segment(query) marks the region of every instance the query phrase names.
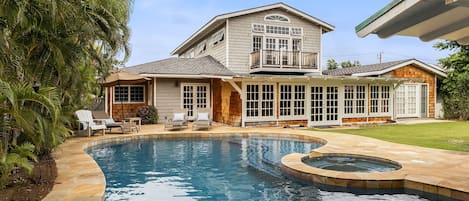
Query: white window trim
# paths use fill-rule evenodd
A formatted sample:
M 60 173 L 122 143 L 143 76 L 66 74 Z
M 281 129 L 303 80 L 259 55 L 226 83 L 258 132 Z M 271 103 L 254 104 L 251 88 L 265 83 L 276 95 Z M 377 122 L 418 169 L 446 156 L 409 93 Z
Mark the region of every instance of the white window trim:
M 277 99 L 277 83 L 275 82 L 265 82 L 267 83 L 259 82 L 243 82 L 243 96 L 245 96 L 246 98 L 247 92 L 247 85 L 258 85 L 259 87 L 258 94 L 259 92 L 258 107 L 258 116 L 252 117 L 248 117 L 246 113 L 247 112 L 247 108 L 245 106 L 247 100 L 243 100 L 242 105 L 243 103 L 243 108 L 246 109 L 245 115 L 243 115 L 245 119 L 245 122 L 251 122 L 272 121 L 277 121 L 277 106 L 278 108 Z M 265 117 L 262 116 L 262 94 L 263 90 L 262 89 L 262 85 L 273 85 L 273 92 L 274 96 L 273 103 L 274 101 L 273 108 L 273 116 Z
M 114 104 L 140 104 L 145 103 L 145 101 L 147 97 L 146 90 L 146 86 L 144 85 L 122 85 L 118 86 L 114 86 L 112 90 L 112 99 Z M 141 102 L 132 102 L 130 101 L 131 93 L 129 92 L 131 92 L 130 88 L 132 87 L 143 87 L 143 101 Z M 128 89 L 128 97 L 126 102 L 116 101 L 115 98 L 115 87 L 127 87 Z
M 291 22 L 289 17 L 288 17 L 284 15 L 275 13 L 273 14 L 269 14 L 264 17 L 264 21 L 278 22 L 285 23 L 289 23 Z M 287 21 L 273 20 L 267 19 L 267 18 L 272 16 L 277 16 L 282 17 L 286 19 L 287 19 Z
M 207 41 L 205 40 L 203 41 L 197 45 L 196 52 L 199 56 L 200 55 L 204 54 L 207 50 L 208 49 L 207 45 Z M 205 50 L 203 50 L 203 48 L 205 45 Z
M 342 113 L 341 113 L 343 118 L 358 118 L 367 117 L 368 115 L 368 100 L 370 100 L 368 94 L 368 88 L 366 84 L 345 84 L 343 85 L 342 98 Z M 353 86 L 353 90 L 352 109 L 352 113 L 348 114 L 345 113 L 345 86 Z M 364 94 L 365 92 L 364 105 L 364 113 L 357 113 L 357 100 L 358 102 L 357 95 L 357 86 L 363 86 L 365 89 Z
M 370 84 L 368 88 L 369 93 L 368 94 L 369 105 L 367 109 L 368 109 L 369 113 L 368 117 L 379 117 L 392 116 L 393 110 L 393 88 L 391 85 L 379 84 Z M 378 112 L 371 112 L 371 87 L 373 86 L 377 86 L 379 87 L 378 94 Z M 385 86 L 389 87 L 388 110 L 388 112 L 382 112 L 382 87 Z
M 218 31 L 211 36 L 210 44 L 214 47 L 219 45 L 220 44 L 224 41 L 225 41 L 225 30 L 223 27 L 222 29 Z M 221 39 L 223 35 L 223 40 L 221 40 Z
M 307 104 L 306 104 L 308 100 L 307 95 L 307 91 L 308 85 L 299 83 L 279 83 L 278 94 L 279 101 L 278 102 L 278 107 L 280 107 L 281 95 L 280 97 L 281 90 L 280 92 L 281 88 L 282 85 L 286 85 L 291 86 L 291 93 L 292 97 L 290 100 L 290 115 L 278 115 L 279 120 L 304 120 L 308 118 L 307 112 L 308 112 L 307 108 Z M 296 91 L 295 90 L 295 86 L 303 86 L 305 87 L 304 94 L 304 115 L 294 115 L 294 102 L 296 101 L 295 96 Z
M 290 27 L 290 35 L 293 36 L 299 37 L 303 36 L 303 27 Z M 300 29 L 301 34 L 300 32 L 300 34 L 295 34 L 293 33 L 293 29 Z
M 251 24 L 252 30 L 251 28 L 252 33 L 265 33 L 265 26 L 266 25 L 257 23 L 253 23 Z M 256 31 L 254 27 L 256 26 L 262 26 L 263 28 L 263 30 L 261 31 Z

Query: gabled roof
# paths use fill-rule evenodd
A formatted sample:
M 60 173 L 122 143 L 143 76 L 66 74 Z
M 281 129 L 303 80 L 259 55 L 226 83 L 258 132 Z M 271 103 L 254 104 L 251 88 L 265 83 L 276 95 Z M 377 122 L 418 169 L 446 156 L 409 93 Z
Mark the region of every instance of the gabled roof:
M 415 59 L 408 59 L 404 60 L 394 61 L 377 64 L 364 65 L 355 67 L 337 69 L 333 70 L 327 70 L 322 73 L 326 75 L 337 76 L 376 76 L 381 75 L 402 67 L 409 65 L 413 65 L 425 69 L 423 70 L 429 71 L 442 77 L 446 77 L 446 74 L 443 69 L 434 67 L 433 65 L 430 65 Z
M 129 67 L 122 69 L 125 71 L 131 73 L 138 74 L 150 77 L 198 77 L 202 78 L 203 77 L 207 78 L 212 77 L 231 77 L 235 74 L 228 69 L 223 65 L 210 56 L 206 56 L 198 58 L 170 58 Z
M 175 49 L 170 53 L 173 55 L 181 53 L 181 50 L 185 48 L 195 40 L 201 39 L 201 35 L 207 34 L 225 22 L 225 20 L 231 18 L 249 14 L 278 8 L 283 9 L 293 14 L 300 16 L 306 20 L 323 27 L 323 32 L 325 33 L 334 30 L 335 28 L 334 26 L 327 23 L 304 12 L 290 6 L 284 3 L 280 2 L 274 4 L 247 9 L 218 15 L 213 18 L 193 34 Z

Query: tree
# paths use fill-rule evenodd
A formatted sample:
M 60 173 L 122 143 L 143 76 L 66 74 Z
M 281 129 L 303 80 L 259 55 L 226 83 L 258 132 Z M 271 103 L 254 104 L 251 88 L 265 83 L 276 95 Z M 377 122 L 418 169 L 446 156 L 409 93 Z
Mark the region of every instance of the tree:
M 96 75 L 105 76 L 114 64 L 122 62 L 126 60 L 130 52 L 128 43 L 129 37 L 129 31 L 127 26 L 132 0 L 109 0 L 69 1 L 53 0 L 49 1 L 27 0 L 12 1 L 8 0 L 1 0 L 0 13 L 5 14 L 0 19 L 0 58 L 0 77 L 9 82 L 28 83 L 39 82 L 44 86 L 56 86 L 62 99 L 62 104 L 73 108 L 80 107 L 89 95 L 97 86 Z
M 1 141 L 5 143 L 0 148 L 0 171 L 8 172 L 9 168 L 19 166 L 30 168 L 24 160 L 24 156 L 12 154 L 21 148 L 34 151 L 38 155 L 47 154 L 57 145 L 63 141 L 70 131 L 64 126 L 70 124 L 73 112 L 87 103 L 91 94 L 97 91 L 98 84 L 96 77 L 104 77 L 116 65 L 125 61 L 130 53 L 129 44 L 129 30 L 127 25 L 133 0 L 88 0 L 84 1 L 42 0 L 0 0 L 0 116 L 0 131 L 3 137 L 9 137 Z M 18 147 L 10 142 L 11 136 L 16 136 L 16 133 L 21 133 L 21 142 L 30 143 L 34 146 Z M 31 87 L 35 81 L 40 83 L 41 87 L 37 93 Z
M 331 59 L 327 60 L 327 70 L 333 70 L 337 69 L 339 65 L 338 64 L 334 59 Z
M 442 89 L 442 93 L 445 116 L 448 118 L 458 118 L 462 120 L 468 120 L 469 118 L 469 98 L 469 46 L 463 46 L 453 41 L 436 43 L 434 47 L 440 50 L 452 50 L 456 53 L 450 54 L 447 58 L 443 58 L 439 60 L 440 65 L 446 69 L 447 73 L 447 78 L 444 79 Z
M 359 66 L 361 66 L 361 63 L 357 60 L 355 60 L 352 65 L 356 67 Z
M 345 62 L 341 62 L 340 65 L 342 68 L 348 68 L 353 66 L 351 62 L 349 61 L 343 61 Z
M 347 61 L 341 62 L 340 64 L 342 68 L 346 68 L 353 67 L 361 66 L 360 62 L 357 60 L 353 61 L 353 63 L 349 60 Z

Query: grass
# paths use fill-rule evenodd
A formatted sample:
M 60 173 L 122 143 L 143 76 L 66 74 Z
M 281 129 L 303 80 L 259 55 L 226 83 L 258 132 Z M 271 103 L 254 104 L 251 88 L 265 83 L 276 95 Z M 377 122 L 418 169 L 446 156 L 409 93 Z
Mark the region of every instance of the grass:
M 432 123 L 409 125 L 397 125 L 369 126 L 361 127 L 358 129 L 353 129 L 315 130 L 317 131 L 341 133 L 364 136 L 378 139 L 391 142 L 433 148 L 469 152 L 469 122 L 448 122 L 446 123 Z

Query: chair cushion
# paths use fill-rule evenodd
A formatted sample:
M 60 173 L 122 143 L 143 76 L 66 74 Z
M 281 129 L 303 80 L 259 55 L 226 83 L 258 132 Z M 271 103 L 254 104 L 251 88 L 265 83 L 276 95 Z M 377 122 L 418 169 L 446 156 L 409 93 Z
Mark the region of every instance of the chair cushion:
M 185 113 L 174 113 L 173 121 L 184 121 L 185 119 Z
M 111 118 L 107 118 L 109 119 L 105 119 L 105 124 L 107 125 L 110 124 L 108 125 L 112 124 L 116 124 L 116 122 Z
M 198 115 L 197 120 L 202 121 L 209 121 L 209 114 L 205 112 L 203 113 L 198 113 Z

